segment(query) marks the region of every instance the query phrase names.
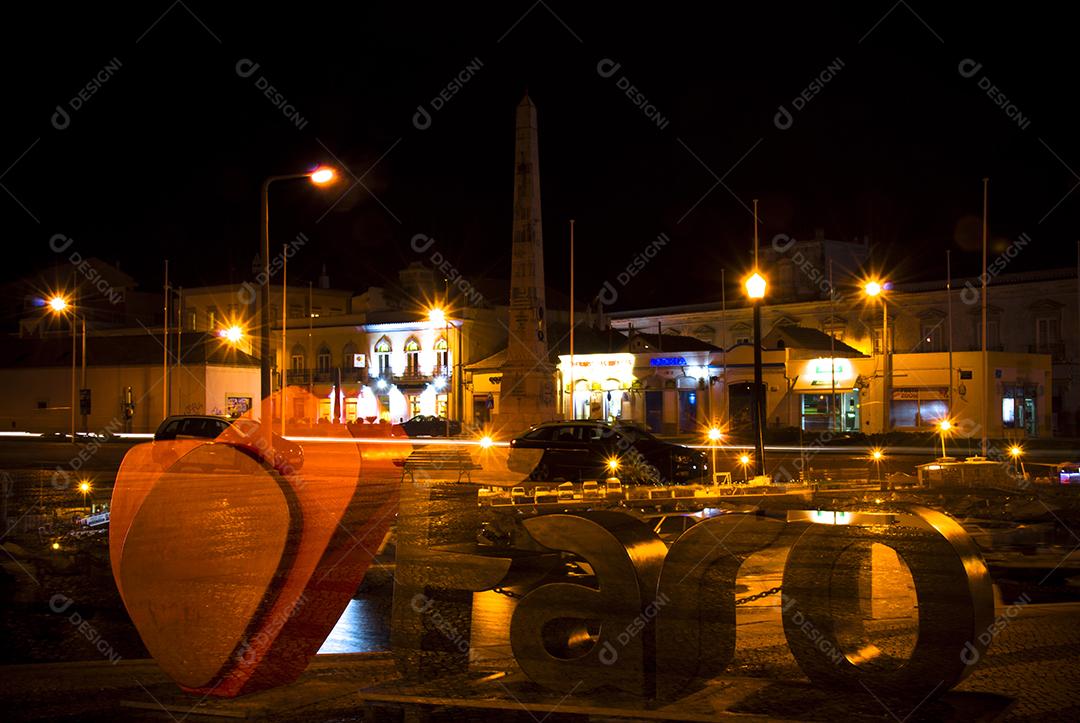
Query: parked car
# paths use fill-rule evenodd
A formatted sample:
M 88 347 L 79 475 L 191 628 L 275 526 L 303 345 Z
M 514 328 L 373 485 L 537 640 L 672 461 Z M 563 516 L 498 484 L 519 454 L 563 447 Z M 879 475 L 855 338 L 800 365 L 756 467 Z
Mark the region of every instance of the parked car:
M 400 425 L 409 437 L 440 437 L 449 436 L 455 436 L 461 434 L 462 426 L 460 421 L 448 420 L 442 417 L 431 415 L 416 415 Z
M 653 484 L 682 484 L 696 482 L 708 476 L 708 457 L 703 452 L 680 445 L 659 440 L 647 432 L 627 425 L 614 425 L 596 419 L 537 424 L 510 442 L 512 457 L 515 450 L 542 450 L 541 455 L 529 477 L 534 480 L 550 481 L 560 478 L 573 481 L 593 480 L 617 477 L 624 481 Z
M 232 419 L 228 417 L 212 415 L 174 415 L 165 419 L 159 426 L 154 435 L 155 443 L 183 440 L 203 439 L 240 448 L 255 456 L 260 456 L 262 428 L 259 422 L 246 418 Z M 304 457 L 302 446 L 273 433 L 274 467 L 283 472 L 297 471 L 303 467 Z M 219 459 L 224 466 L 232 466 L 224 454 L 217 454 L 215 449 L 211 448 L 199 456 L 199 464 L 204 468 L 213 468 Z M 159 444 L 155 449 L 154 458 L 161 462 L 167 462 L 171 449 L 170 445 Z

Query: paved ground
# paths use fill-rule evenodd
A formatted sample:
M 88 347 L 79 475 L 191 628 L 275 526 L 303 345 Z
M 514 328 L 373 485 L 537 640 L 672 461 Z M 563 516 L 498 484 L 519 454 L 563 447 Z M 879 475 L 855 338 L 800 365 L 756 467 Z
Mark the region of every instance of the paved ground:
M 996 637 L 987 656 L 957 691 L 1003 695 L 1014 701 L 997 719 L 1005 721 L 1074 721 L 1080 719 L 1080 605 L 1030 605 L 1020 610 Z M 123 721 L 171 718 L 155 702 L 182 705 L 171 717 L 178 721 L 211 705 L 197 701 L 175 701 L 174 690 L 151 660 L 127 660 L 114 664 L 99 662 L 4 667 L 0 676 L 0 707 L 6 720 Z M 776 606 L 762 606 L 741 618 L 736 658 L 727 673 L 757 680 L 777 681 L 769 695 L 752 695 L 739 706 L 740 714 L 806 720 L 835 720 L 838 712 L 846 712 L 848 720 L 881 720 L 912 721 L 955 720 L 946 704 L 939 701 L 881 704 L 865 695 L 829 696 L 797 684 L 803 678 L 784 642 Z M 353 691 L 394 677 L 393 667 L 387 655 L 320 655 L 300 684 L 269 699 L 270 705 L 291 706 L 305 695 L 331 697 L 298 710 L 279 711 L 272 719 L 299 723 L 364 719 Z M 503 714 L 472 715 L 478 720 L 507 720 Z M 146 705 L 141 709 L 121 708 L 121 700 Z M 807 711 L 806 697 L 823 696 Z M 455 714 L 445 718 L 462 721 L 466 716 Z M 784 690 L 800 699 L 785 700 Z M 582 702 L 570 698 L 566 705 Z M 531 720 L 523 713 L 520 720 Z

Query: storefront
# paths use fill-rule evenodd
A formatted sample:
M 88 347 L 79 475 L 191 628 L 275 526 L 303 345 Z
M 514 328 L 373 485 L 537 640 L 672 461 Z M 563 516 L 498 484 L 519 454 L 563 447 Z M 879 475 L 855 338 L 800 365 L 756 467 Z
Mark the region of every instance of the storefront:
M 806 431 L 835 430 L 855 433 L 861 429 L 861 397 L 856 370 L 857 360 L 839 357 L 835 358 L 822 357 L 802 361 L 796 360 L 788 362 L 789 376 L 794 380 L 793 393 L 798 395 L 798 424 Z

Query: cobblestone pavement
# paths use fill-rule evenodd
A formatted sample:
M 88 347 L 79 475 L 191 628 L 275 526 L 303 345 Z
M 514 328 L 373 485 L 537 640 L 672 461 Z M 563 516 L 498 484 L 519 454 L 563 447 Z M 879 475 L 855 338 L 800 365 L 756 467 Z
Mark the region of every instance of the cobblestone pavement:
M 1080 604 L 1028 605 L 1005 625 L 972 675 L 955 690 L 1003 695 L 1015 701 L 998 719 L 1005 721 L 1080 721 Z M 124 721 L 149 719 L 153 711 L 131 711 L 120 707 L 120 700 L 149 700 L 168 697 L 173 688 L 150 660 L 123 661 L 117 665 L 86 663 L 5 667 L 0 678 L 0 707 L 6 720 Z M 762 699 L 751 701 L 739 712 L 808 720 L 835 720 L 838 710 L 850 720 L 880 720 L 904 722 L 951 720 L 943 706 L 931 701 L 912 710 L 889 710 L 868 699 L 858 703 L 804 688 L 787 688 L 787 696 L 802 695 L 797 711 L 784 701 L 785 689 L 779 686 Z M 726 674 L 778 681 L 806 681 L 787 648 L 780 623 L 778 607 L 769 603 L 740 614 L 736 657 Z M 350 690 L 373 685 L 393 675 L 393 668 L 386 656 L 320 656 L 305 677 L 325 682 L 347 683 Z M 354 695 L 348 694 L 282 715 L 275 715 L 273 719 L 298 723 L 363 720 L 363 712 Z M 878 643 L 910 633 L 910 624 L 901 622 L 884 626 Z M 822 704 L 807 712 L 806 695 L 821 696 Z M 485 720 L 483 715 L 454 714 L 446 720 Z M 486 720 L 507 720 L 506 716 L 490 714 Z M 170 720 L 163 711 L 155 718 Z

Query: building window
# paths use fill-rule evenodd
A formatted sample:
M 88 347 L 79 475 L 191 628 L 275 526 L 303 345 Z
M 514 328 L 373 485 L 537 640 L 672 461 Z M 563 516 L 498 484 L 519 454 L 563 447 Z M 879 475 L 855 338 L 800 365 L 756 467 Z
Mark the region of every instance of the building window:
M 993 318 L 988 318 L 986 326 L 987 328 L 987 350 L 995 350 L 1000 349 L 999 319 Z M 975 322 L 975 328 L 976 350 L 981 349 L 982 343 L 982 326 L 981 321 L 977 318 Z
M 440 338 L 434 343 L 436 366 L 435 375 L 449 376 L 449 362 L 447 342 L 445 338 Z
M 385 336 L 376 343 L 374 350 L 374 354 L 377 364 L 378 373 L 380 377 L 388 377 L 391 373 L 391 366 L 390 362 L 391 350 L 391 346 L 389 341 Z
M 317 370 L 321 372 L 326 372 L 330 370 L 332 357 L 329 348 L 323 344 L 318 351 L 316 360 L 317 364 Z
M 212 332 L 216 331 L 220 317 L 217 309 L 215 306 L 207 307 L 206 315 L 207 321 L 207 330 Z
M 343 349 L 342 368 L 345 369 L 353 369 L 357 367 L 356 362 L 356 347 L 352 342 L 348 342 Z
M 1053 351 L 1055 346 L 1060 342 L 1060 317 L 1055 316 L 1051 317 L 1041 317 L 1036 319 L 1036 351 L 1039 353 L 1049 353 Z
M 406 363 L 405 372 L 406 376 L 419 376 L 419 358 L 420 346 L 415 338 L 410 338 L 405 345 L 405 351 Z
M 291 349 L 291 367 L 292 371 L 297 372 L 303 371 L 306 367 L 305 356 L 305 351 L 303 347 L 298 344 Z
M 920 327 L 920 343 L 919 350 L 926 352 L 939 352 L 944 350 L 944 346 L 943 321 L 936 322 L 923 322 Z

